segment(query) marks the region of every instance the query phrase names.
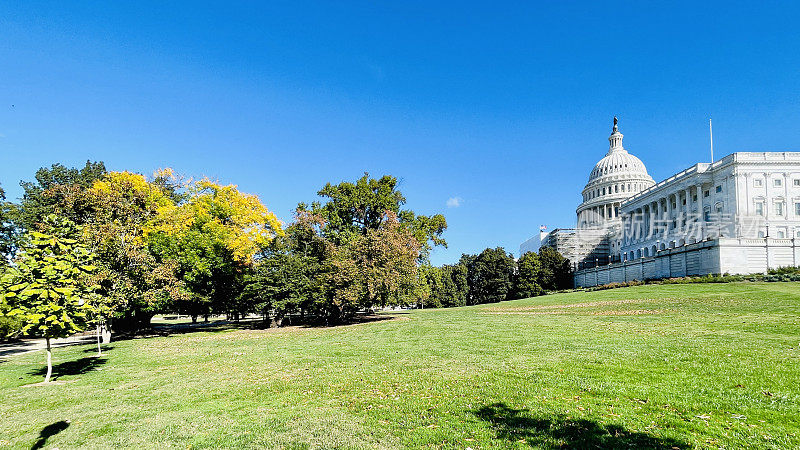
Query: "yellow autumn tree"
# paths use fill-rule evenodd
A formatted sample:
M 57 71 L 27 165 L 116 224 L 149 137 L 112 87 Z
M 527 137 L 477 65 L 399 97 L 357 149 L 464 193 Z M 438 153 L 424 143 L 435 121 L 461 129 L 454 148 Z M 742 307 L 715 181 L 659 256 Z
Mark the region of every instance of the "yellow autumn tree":
M 207 314 L 212 310 L 236 315 L 244 311 L 236 303 L 245 271 L 251 268 L 255 254 L 267 246 L 276 236 L 283 234 L 281 223 L 275 215 L 264 206 L 257 196 L 243 193 L 234 185 L 221 185 L 206 178 L 190 184 L 187 189 L 186 198 L 181 202 L 159 210 L 158 216 L 147 232 L 148 240 L 155 253 L 165 260 L 175 261 L 179 267 L 179 276 L 191 293 L 191 299 L 180 303 L 179 310 L 195 317 Z
M 187 293 L 183 284 L 176 276 L 177 266 L 174 262 L 157 258 L 150 251 L 147 234 L 159 217 L 175 209 L 177 184 L 171 181 L 172 171 L 167 169 L 156 173 L 152 180 L 146 179 L 143 175 L 129 172 L 108 172 L 93 184 L 86 194 L 86 202 L 90 207 L 92 219 L 84 226 L 85 239 L 97 254 L 101 269 L 98 273 L 99 283 L 103 288 L 108 314 L 116 313 L 118 323 L 122 328 L 146 326 L 154 313 L 170 309 L 171 302 L 187 298 Z

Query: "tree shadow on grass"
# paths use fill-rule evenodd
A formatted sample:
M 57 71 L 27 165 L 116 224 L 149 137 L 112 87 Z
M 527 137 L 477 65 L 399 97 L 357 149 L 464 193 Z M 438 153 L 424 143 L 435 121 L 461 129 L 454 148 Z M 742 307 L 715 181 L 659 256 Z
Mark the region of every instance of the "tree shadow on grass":
M 65 362 L 53 365 L 53 371 L 52 375 L 54 379 L 67 375 L 79 375 L 87 373 L 106 363 L 108 359 L 93 357 L 84 357 L 77 360 Z M 31 375 L 45 376 L 47 369 L 45 365 L 28 373 Z
M 45 427 L 40 431 L 39 436 L 37 440 L 31 448 L 31 450 L 37 450 L 43 448 L 46 444 L 47 440 L 51 437 L 63 431 L 69 427 L 69 421 L 62 420 L 49 425 Z
M 87 348 L 82 351 L 84 353 L 91 353 L 96 354 L 97 350 L 96 343 L 93 343 L 95 344 Z M 104 344 L 102 344 L 102 351 L 104 352 L 112 350 L 116 347 L 114 345 Z
M 345 322 L 327 324 L 320 320 L 313 318 L 304 319 L 296 317 L 284 319 L 281 326 L 277 327 L 269 321 L 265 321 L 260 318 L 248 318 L 237 321 L 219 320 L 207 323 L 202 321 L 195 323 L 169 324 L 160 324 L 134 331 L 123 332 L 115 335 L 114 340 L 119 341 L 147 338 L 172 336 L 200 332 L 217 332 L 237 330 L 255 330 L 271 328 L 279 329 L 293 326 L 307 328 L 328 328 L 346 326 L 372 322 L 387 321 L 409 313 L 405 311 L 394 311 L 389 314 L 360 314 Z
M 617 425 L 600 423 L 586 419 L 572 419 L 560 414 L 543 417 L 533 417 L 527 409 L 514 409 L 501 402 L 477 408 L 473 413 L 476 417 L 490 424 L 497 438 L 511 443 L 524 442 L 531 446 L 547 448 L 565 448 L 588 449 L 592 448 L 613 449 L 680 449 L 690 447 L 687 443 L 667 438 L 659 438 L 646 433 L 634 432 Z

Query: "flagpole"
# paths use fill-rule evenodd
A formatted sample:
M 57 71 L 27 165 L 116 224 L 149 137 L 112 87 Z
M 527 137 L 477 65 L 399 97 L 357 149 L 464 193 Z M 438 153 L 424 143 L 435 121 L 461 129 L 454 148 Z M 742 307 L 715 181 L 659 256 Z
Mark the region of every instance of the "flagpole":
M 713 138 L 712 121 L 710 117 L 709 122 L 710 144 L 711 157 L 711 161 L 713 164 L 714 160 L 713 143 Z

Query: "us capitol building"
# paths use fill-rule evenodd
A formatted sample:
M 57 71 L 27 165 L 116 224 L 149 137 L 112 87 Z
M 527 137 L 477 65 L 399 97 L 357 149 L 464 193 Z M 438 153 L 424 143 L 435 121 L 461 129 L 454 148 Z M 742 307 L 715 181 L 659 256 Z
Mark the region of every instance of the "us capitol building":
M 643 162 L 623 148 L 623 137 L 615 117 L 607 154 L 595 165 L 583 190 L 575 228 L 558 228 L 520 245 L 521 253 L 532 250 L 532 242 L 539 241 L 541 246 L 554 248 L 571 261 L 575 268 L 575 284 L 579 287 L 626 281 L 719 273 L 744 274 L 764 272 L 772 268 L 800 265 L 800 152 L 737 152 L 710 163 L 698 163 L 658 183 L 649 175 Z

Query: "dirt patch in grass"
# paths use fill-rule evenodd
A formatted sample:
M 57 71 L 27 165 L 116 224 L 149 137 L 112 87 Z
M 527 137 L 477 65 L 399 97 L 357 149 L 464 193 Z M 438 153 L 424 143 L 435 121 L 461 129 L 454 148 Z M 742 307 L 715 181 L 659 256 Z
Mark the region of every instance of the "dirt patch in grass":
M 55 380 L 48 382 L 41 382 L 29 384 L 20 387 L 27 388 L 47 386 L 58 386 L 63 385 L 74 382 L 76 380 Z
M 596 316 L 618 316 L 637 315 L 660 314 L 665 312 L 662 310 L 656 310 L 638 309 L 636 310 L 622 310 L 604 311 L 600 311 L 591 313 L 591 315 Z
M 483 314 L 500 315 L 557 315 L 576 314 L 575 311 L 560 310 L 540 311 L 530 311 L 496 310 L 494 311 L 482 312 Z M 588 315 L 597 316 L 621 316 L 636 315 L 659 314 L 663 313 L 663 310 L 657 310 L 638 309 L 634 310 L 619 310 L 601 311 L 589 312 Z
M 628 299 L 590 302 L 552 305 L 543 305 L 516 307 L 490 307 L 486 309 L 489 311 L 524 311 L 547 310 L 554 310 L 566 308 L 584 308 L 595 307 L 612 306 L 624 304 L 654 302 L 656 301 L 663 302 L 671 299 Z

